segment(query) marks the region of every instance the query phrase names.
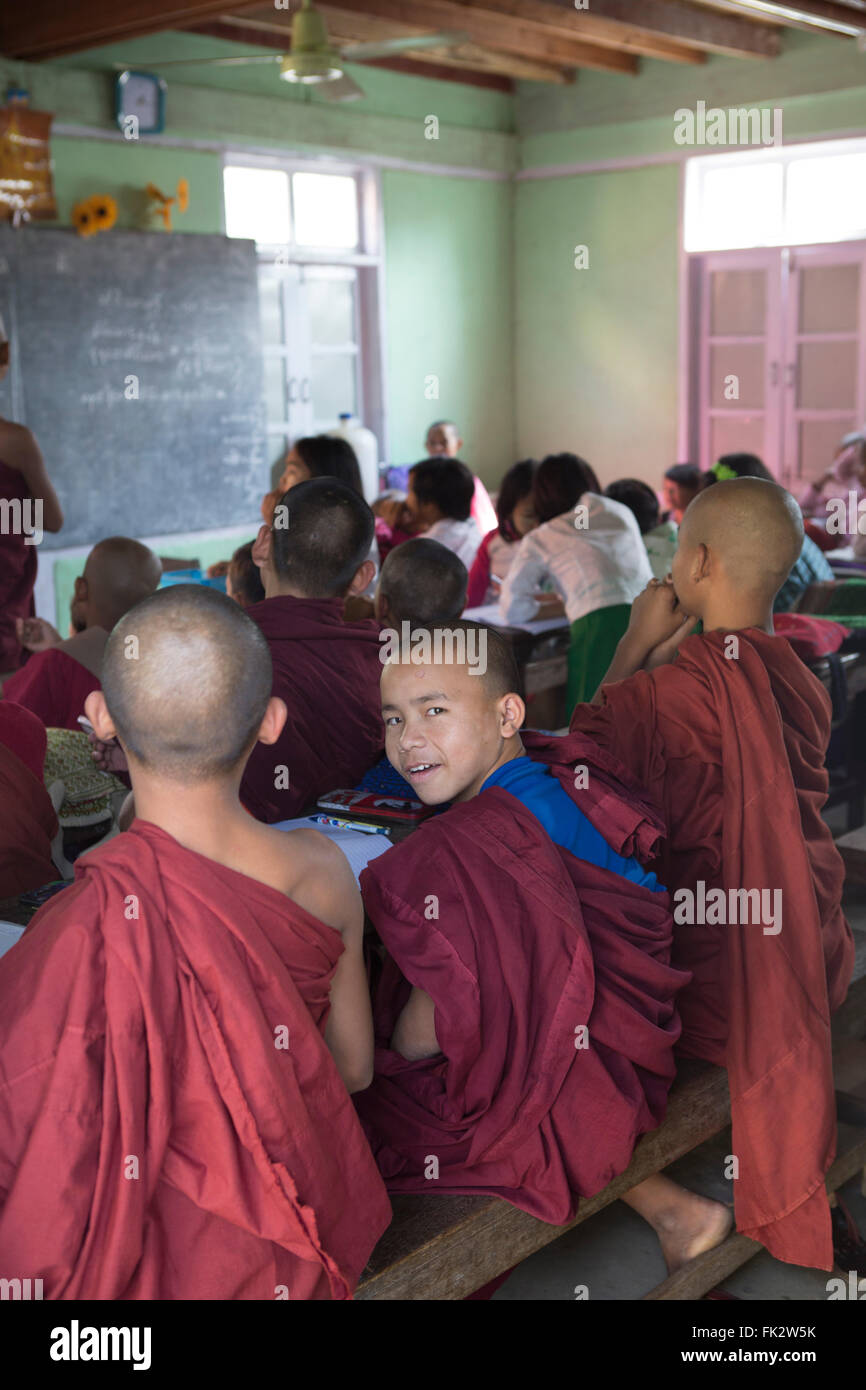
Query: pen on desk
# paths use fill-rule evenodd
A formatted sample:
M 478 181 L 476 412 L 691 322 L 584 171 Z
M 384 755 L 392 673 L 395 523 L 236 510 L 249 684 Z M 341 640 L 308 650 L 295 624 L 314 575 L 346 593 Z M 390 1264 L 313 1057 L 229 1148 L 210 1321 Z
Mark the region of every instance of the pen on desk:
M 316 824 L 348 829 L 370 834 L 388 835 L 387 827 L 371 825 L 337 818 L 324 815 L 309 816 L 310 821 Z

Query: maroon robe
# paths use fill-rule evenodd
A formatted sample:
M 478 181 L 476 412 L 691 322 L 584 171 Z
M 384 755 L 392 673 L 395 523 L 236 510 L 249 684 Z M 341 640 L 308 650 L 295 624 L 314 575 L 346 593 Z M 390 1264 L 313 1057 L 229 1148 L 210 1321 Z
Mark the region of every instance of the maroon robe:
M 33 594 L 37 570 L 37 545 L 28 544 L 23 534 L 0 534 L 0 675 L 15 670 L 21 664 L 22 650 L 15 633 L 15 619 L 32 617 L 35 611 Z M 24 476 L 19 471 L 0 461 L 0 498 L 23 502 L 31 497 Z
M 241 801 L 256 818 L 271 823 L 296 816 L 326 792 L 355 786 L 362 775 L 380 756 L 385 742 L 379 688 L 381 673 L 379 624 L 370 620 L 346 622 L 342 618 L 343 599 L 309 599 L 283 596 L 268 599 L 245 610 L 267 637 L 274 669 L 273 695 L 284 699 L 289 713 L 285 727 L 276 745 L 256 744 L 246 766 L 241 786 Z
M 831 1058 L 830 1014 L 844 999 L 853 969 L 853 939 L 840 907 L 844 869 L 821 813 L 829 786 L 824 764 L 831 719 L 828 695 L 783 639 L 749 628 L 738 633 L 738 657 L 726 657 L 727 635 L 720 632 L 686 638 L 674 663 L 605 687 L 603 706 L 578 705 L 571 727 L 589 736 L 623 761 L 664 809 L 669 833 L 653 866 L 674 897 L 674 962 L 694 976 L 678 1002 L 684 1028 L 679 1051 L 728 1066 L 733 1122 L 732 1152 L 740 1159 L 734 1198 L 738 1229 L 763 1243 L 777 1259 L 829 1269 L 832 1264 L 830 1217 L 823 1179 L 835 1155 L 836 1130 Z M 765 934 L 762 925 L 678 924 L 678 890 L 700 893 L 712 890 L 763 889 L 781 892 L 782 926 L 778 934 Z
M 0 898 L 11 898 L 56 879 L 58 875 L 51 857 L 51 844 L 58 827 L 57 816 L 42 779 L 47 740 L 45 728 L 33 714 L 8 700 L 0 700 Z
M 386 964 L 376 1001 L 376 1073 L 372 1087 L 354 1098 L 388 1188 L 400 1192 L 485 1193 L 499 1195 L 547 1222 L 562 1223 L 573 1217 L 579 1197 L 597 1193 L 628 1165 L 638 1136 L 661 1123 L 674 1070 L 673 1046 L 680 1032 L 673 999 L 686 978 L 670 967 L 671 921 L 668 896 L 586 862 L 555 845 L 532 813 L 503 788 L 493 787 L 424 823 L 411 837 L 371 863 L 360 878 L 365 906 L 392 959 Z M 616 763 L 586 739 L 526 739 L 528 753 L 544 759 L 617 853 L 646 857 L 659 835 L 659 823 L 621 781 Z M 433 998 L 440 1055 L 410 1063 L 388 1047 L 394 1026 L 412 985 Z M 589 767 L 589 790 L 574 792 L 574 763 Z
M 46 728 L 62 728 L 79 732 L 78 716 L 84 714 L 84 703 L 90 693 L 101 688 L 100 678 L 62 648 L 53 648 L 31 655 L 25 666 L 4 683 L 3 698 L 12 700 L 33 712 L 43 723 Z
M 184 848 L 157 826 L 137 820 L 132 828 L 76 863 L 76 882 L 39 911 L 21 941 L 0 960 L 0 1067 L 3 1121 L 0 1131 L 0 1255 L 3 1269 L 43 1278 L 46 1299 L 347 1299 L 390 1216 L 389 1202 L 344 1084 L 324 1040 L 331 982 L 342 948 L 341 936 L 275 889 Z

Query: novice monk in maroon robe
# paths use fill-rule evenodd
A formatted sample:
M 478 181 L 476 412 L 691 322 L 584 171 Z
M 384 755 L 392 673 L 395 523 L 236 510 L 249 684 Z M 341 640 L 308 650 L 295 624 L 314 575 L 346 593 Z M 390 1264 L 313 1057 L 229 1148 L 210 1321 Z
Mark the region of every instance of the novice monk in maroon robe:
M 372 513 L 360 494 L 343 482 L 327 477 L 302 482 L 285 494 L 276 508 L 273 526 L 262 526 L 252 552 L 261 570 L 267 598 L 246 610 L 267 638 L 274 669 L 274 694 L 285 702 L 289 716 L 275 747 L 257 746 L 248 762 L 241 788 L 241 801 L 258 818 L 270 823 L 295 816 L 328 791 L 353 786 L 382 753 L 383 735 L 379 705 L 380 650 L 379 625 L 372 621 L 343 622 L 344 599 L 364 592 L 372 580 L 375 566 L 368 560 L 374 529 Z
M 139 541 L 114 536 L 97 544 L 88 555 L 82 574 L 76 580 L 71 609 L 77 632 L 65 641 L 44 619 L 21 620 L 18 625 L 19 639 L 34 652 L 23 668 L 4 684 L 3 696 L 27 707 L 48 727 L 76 730 L 88 694 L 100 688 L 99 671 L 108 634 L 118 620 L 135 604 L 156 590 L 162 572 L 159 558 Z
M 683 1026 L 679 1052 L 727 1066 L 739 1176 L 734 1185 L 737 1227 L 782 1260 L 829 1269 L 832 1264 L 831 1224 L 824 1179 L 835 1153 L 836 1132 L 829 1016 L 845 997 L 852 970 L 854 944 L 840 907 L 844 868 L 820 813 L 829 786 L 824 764 L 831 717 L 829 696 L 784 639 L 772 636 L 772 602 L 803 542 L 800 511 L 785 490 L 764 480 L 740 479 L 718 484 L 691 503 L 681 526 L 671 585 L 656 581 L 635 601 L 632 619 L 595 705 L 577 706 L 571 729 L 588 735 L 624 762 L 663 809 L 669 831 L 654 866 L 674 897 L 674 962 L 694 976 L 679 1000 Z M 671 1268 L 723 1238 L 731 1222 L 725 1210 L 657 1176 L 631 1194 L 634 1206 L 655 1225 Z M 749 901 L 738 890 L 765 890 L 758 914 L 755 891 Z M 703 621 L 703 636 L 691 635 L 696 617 Z
M 51 844 L 57 829 L 57 816 L 42 779 L 47 740 L 45 728 L 32 713 L 9 701 L 0 701 L 0 898 L 11 898 L 56 879 L 58 875 L 51 857 Z
M 262 634 L 231 599 L 199 586 L 175 586 L 146 600 L 117 625 L 106 648 L 102 691 L 90 695 L 87 713 L 102 740 L 118 737 L 128 758 L 139 815 L 132 828 L 78 861 L 74 883 L 37 914 L 23 939 L 0 960 L 0 1268 L 43 1279 L 46 1299 L 347 1299 L 390 1215 L 389 1203 L 348 1093 L 370 1083 L 373 1050 L 372 1023 L 362 952 L 363 912 L 355 881 L 341 852 L 310 828 L 286 835 L 259 824 L 242 809 L 237 794 L 244 762 L 255 740 L 276 741 L 285 717 L 284 705 L 271 697 L 271 664 Z
M 426 804 L 454 803 L 367 867 L 361 879 L 366 908 L 389 953 L 376 999 L 376 1073 L 373 1084 L 356 1102 L 389 1189 L 404 1192 L 469 1192 L 498 1194 L 543 1220 L 561 1224 L 574 1215 L 579 1197 L 596 1193 L 628 1165 L 637 1137 L 661 1122 L 674 1069 L 673 1045 L 680 1032 L 673 999 L 686 978 L 669 966 L 671 926 L 668 895 L 641 866 L 659 836 L 660 826 L 616 763 L 584 739 L 519 734 L 524 715 L 510 649 L 498 633 L 458 620 L 447 626 L 461 638 L 486 640 L 486 675 L 472 674 L 466 659 L 386 664 L 381 683 L 388 757 Z M 412 630 L 429 636 L 443 633 L 441 627 Z M 567 823 L 569 848 L 556 841 Z
M 63 524 L 63 513 L 36 440 L 28 427 L 0 418 L 0 501 L 7 503 L 6 526 L 0 533 L 0 676 L 17 669 L 22 659 L 22 650 L 16 631 L 16 620 L 32 616 L 34 609 L 33 593 L 37 570 L 37 551 L 42 532 L 58 532 Z M 6 376 L 10 361 L 10 345 L 0 318 L 0 382 Z

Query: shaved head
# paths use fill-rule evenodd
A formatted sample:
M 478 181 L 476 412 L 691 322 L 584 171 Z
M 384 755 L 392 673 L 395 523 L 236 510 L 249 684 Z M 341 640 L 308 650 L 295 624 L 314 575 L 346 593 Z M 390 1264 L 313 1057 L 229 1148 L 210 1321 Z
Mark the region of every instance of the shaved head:
M 141 602 L 114 626 L 103 659 L 102 685 L 107 707 L 124 748 L 151 772 L 187 782 L 227 774 L 239 764 L 255 740 L 271 694 L 272 670 L 268 645 L 260 629 L 237 604 L 219 592 L 199 585 L 178 585 L 163 589 Z
M 466 566 L 454 552 L 432 538 L 416 537 L 401 544 L 390 551 L 383 563 L 376 597 L 386 600 L 389 619 L 398 622 L 407 620 L 430 624 L 458 618 L 465 605 L 468 576 Z
M 720 482 L 700 493 L 687 508 L 679 532 L 679 547 L 686 553 L 702 545 L 720 562 L 729 585 L 742 593 L 772 599 L 784 582 L 802 549 L 804 534 L 802 515 L 795 499 L 783 488 L 774 482 L 752 477 L 744 477 Z
M 101 625 L 110 630 L 129 609 L 155 591 L 161 579 L 162 567 L 160 560 L 149 548 L 138 541 L 122 537 L 112 537 L 98 543 L 91 551 L 86 560 L 83 576 L 87 583 L 90 603 L 101 619 Z

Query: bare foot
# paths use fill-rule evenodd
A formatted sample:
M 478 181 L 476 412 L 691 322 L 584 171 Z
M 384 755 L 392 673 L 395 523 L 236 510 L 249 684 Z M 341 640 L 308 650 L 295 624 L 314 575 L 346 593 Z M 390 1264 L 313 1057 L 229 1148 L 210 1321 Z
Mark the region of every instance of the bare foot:
M 623 1196 L 623 1200 L 643 1217 L 654 1229 L 659 1239 L 668 1272 L 673 1273 L 690 1260 L 720 1244 L 727 1236 L 733 1224 L 733 1214 L 724 1204 L 691 1192 L 660 1173 L 655 1174 Z
M 658 1234 L 668 1272 L 672 1273 L 697 1256 L 719 1245 L 727 1236 L 733 1224 L 733 1215 L 725 1205 L 682 1189 L 683 1199 L 676 1208 L 660 1214 Z

